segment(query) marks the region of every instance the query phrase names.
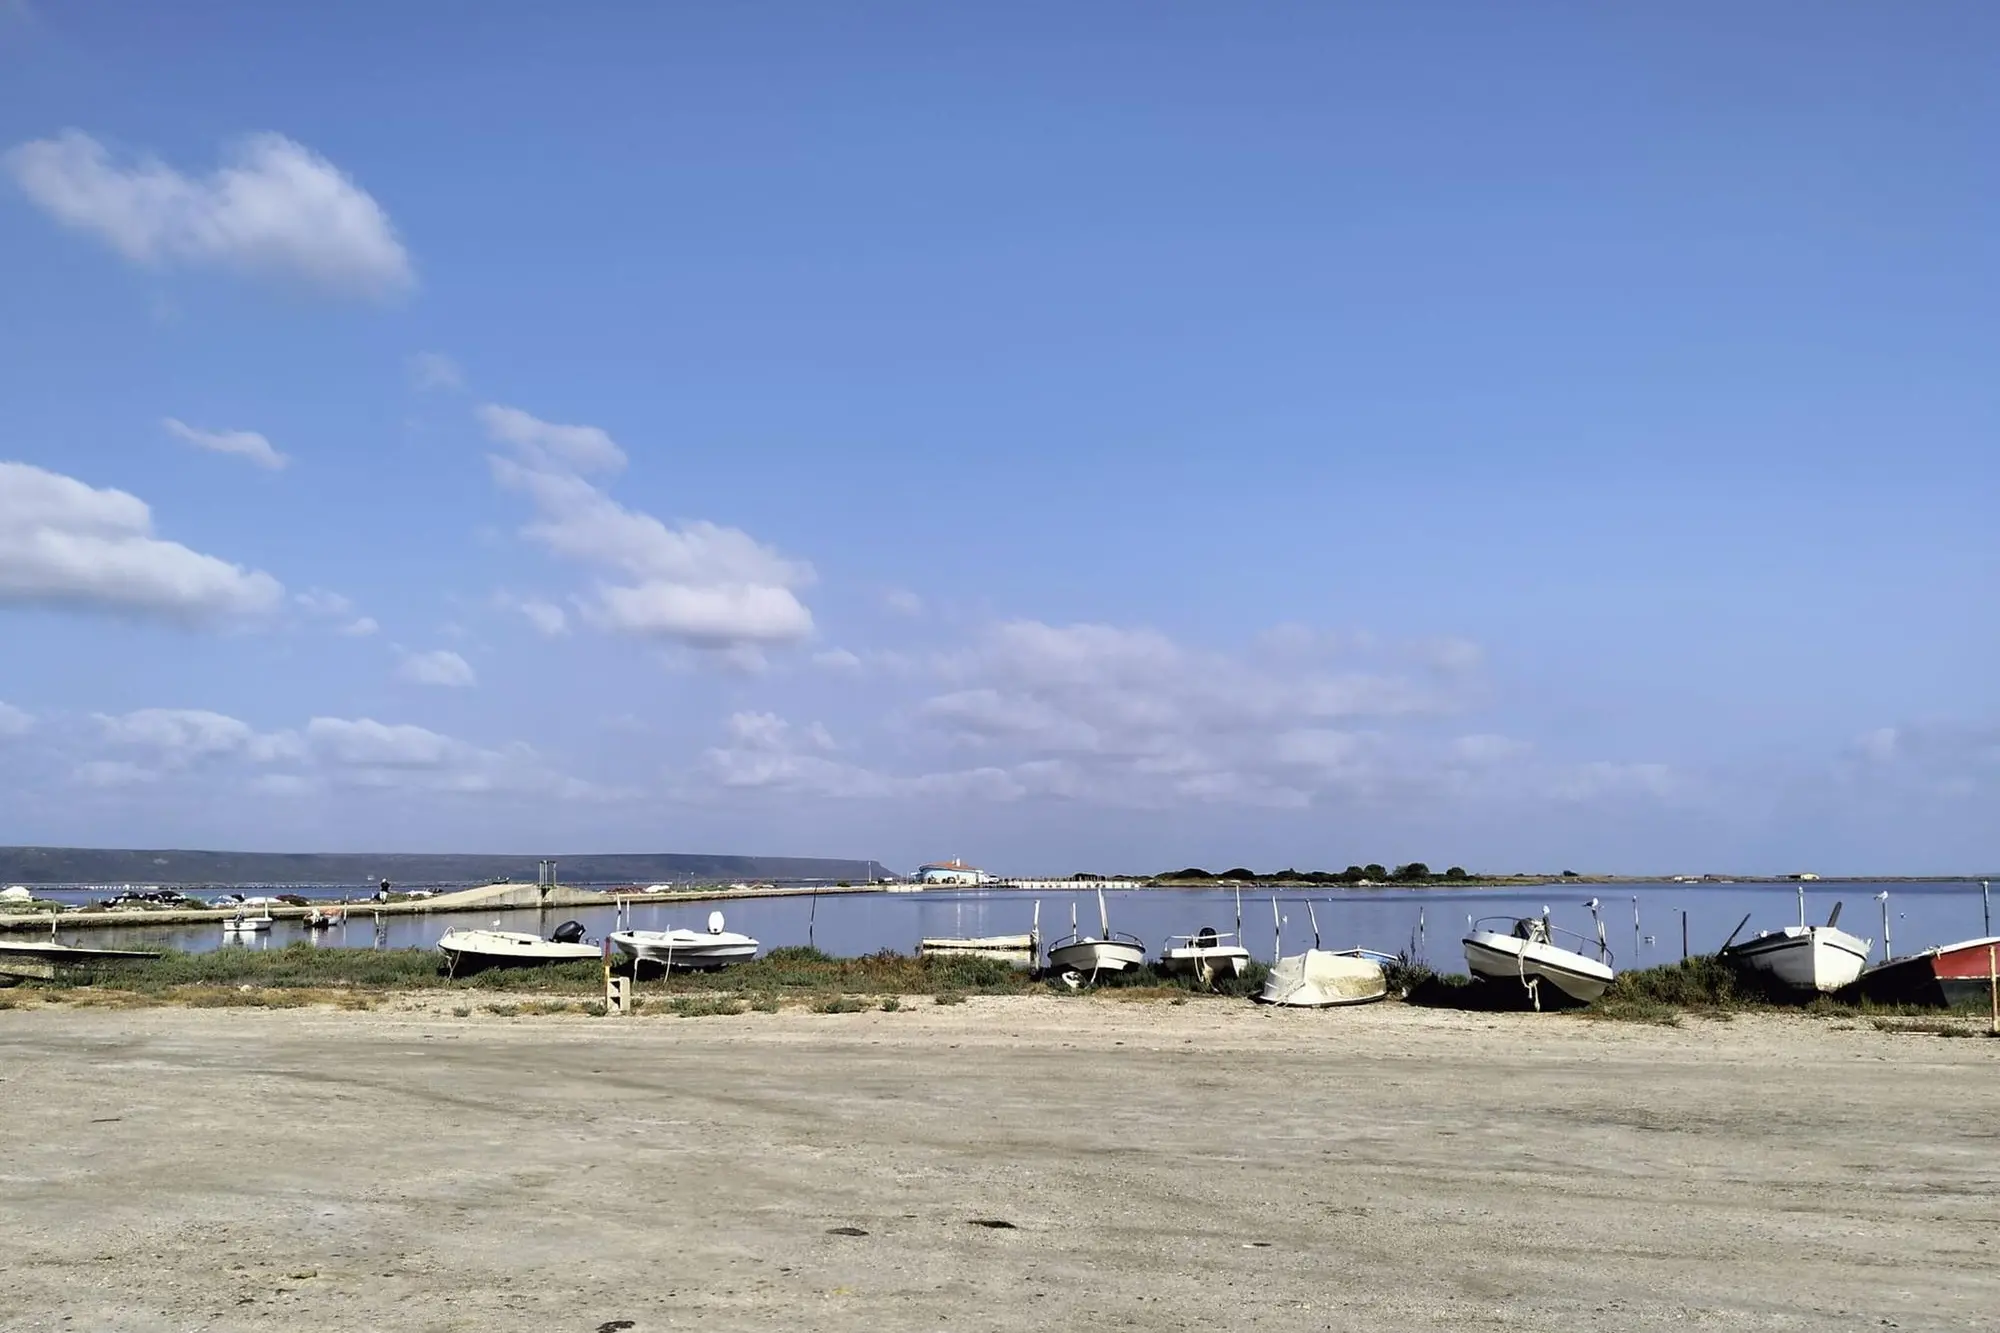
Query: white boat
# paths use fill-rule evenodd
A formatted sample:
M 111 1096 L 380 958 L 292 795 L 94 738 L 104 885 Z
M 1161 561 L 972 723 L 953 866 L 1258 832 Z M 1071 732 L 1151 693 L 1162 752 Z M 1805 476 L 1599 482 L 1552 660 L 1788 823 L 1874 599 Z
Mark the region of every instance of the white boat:
M 263 915 L 252 917 L 240 911 L 222 923 L 222 930 L 225 935 L 262 933 L 272 930 L 273 920 L 266 905 Z
M 1384 962 L 1394 961 L 1391 956 L 1359 948 L 1339 952 L 1322 948 L 1315 912 L 1309 900 L 1307 905 L 1314 936 L 1313 947 L 1299 955 L 1279 956 L 1257 998 L 1260 1003 L 1290 1007 L 1327 1007 L 1367 1003 L 1383 999 L 1389 990 Z M 1274 925 L 1278 925 L 1278 942 L 1273 951 L 1281 955 L 1282 941 L 1276 898 L 1272 898 Z
M 1737 944 L 1733 936 L 1718 953 L 1718 958 L 1733 965 L 1767 974 L 1791 990 L 1829 994 L 1857 981 L 1872 949 L 1872 942 L 1836 928 L 1842 904 L 1837 902 L 1825 926 L 1812 926 L 1805 923 L 1805 889 L 1799 888 L 1800 925 L 1764 932 Z
M 1016 967 L 1032 968 L 1040 952 L 1039 900 L 1035 903 L 1033 922 L 1030 932 L 1023 934 L 976 937 L 935 937 L 920 939 L 918 949 L 918 958 L 978 958 L 1006 962 Z
M 680 928 L 665 930 L 626 930 L 614 932 L 609 938 L 614 947 L 636 962 L 653 963 L 666 968 L 712 969 L 753 959 L 759 947 L 759 941 L 746 935 L 725 931 L 723 913 L 715 911 L 709 915 L 706 934 Z
M 1597 916 L 1598 899 L 1586 903 L 1597 922 L 1597 941 L 1552 927 L 1547 906 L 1540 917 L 1519 919 L 1492 917 L 1477 920 L 1462 943 L 1471 975 L 1481 980 L 1524 985 L 1537 1009 L 1541 1009 L 1543 982 L 1575 1002 L 1588 1004 L 1601 997 L 1613 979 L 1612 954 L 1604 942 L 1602 921 Z M 1574 941 L 1576 947 L 1566 947 L 1564 941 Z
M 487 929 L 450 929 L 438 940 L 436 948 L 447 957 L 450 973 L 493 967 L 538 966 L 600 958 L 602 945 L 585 941 L 583 925 L 573 921 L 564 923 L 548 939 L 529 933 Z
M 1242 936 L 1241 899 L 1239 890 L 1236 900 L 1236 930 L 1231 933 L 1221 933 L 1210 927 L 1203 927 L 1192 935 L 1170 937 L 1169 944 L 1162 949 L 1156 965 L 1160 972 L 1172 975 L 1193 975 L 1210 985 L 1216 977 L 1229 978 L 1240 977 L 1248 971 L 1251 958 L 1249 950 L 1240 943 Z
M 1070 934 L 1050 947 L 1048 954 L 1050 968 L 1060 974 L 1070 985 L 1080 985 L 1095 978 L 1100 972 L 1118 972 L 1144 965 L 1145 945 L 1135 936 L 1110 930 L 1102 888 L 1097 891 L 1100 914 L 1100 935 L 1095 937 L 1079 935 L 1076 923 L 1076 904 L 1072 899 L 1072 928 Z

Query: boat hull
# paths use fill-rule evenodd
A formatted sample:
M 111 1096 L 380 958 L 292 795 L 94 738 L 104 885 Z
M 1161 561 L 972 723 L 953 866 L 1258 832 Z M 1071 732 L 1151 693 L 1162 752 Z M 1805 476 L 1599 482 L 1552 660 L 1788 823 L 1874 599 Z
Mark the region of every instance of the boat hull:
M 1589 1004 L 1601 997 L 1613 978 L 1612 968 L 1584 956 L 1549 944 L 1491 931 L 1476 931 L 1464 938 L 1463 945 L 1469 971 L 1482 980 L 1523 984 L 1529 981 L 1544 981 L 1561 994 L 1579 1003 Z
M 455 973 L 498 967 L 521 967 L 544 966 L 600 958 L 601 950 L 598 945 L 553 941 L 527 933 L 484 930 L 449 930 L 439 940 L 436 947 L 446 957 Z
M 1721 956 L 1733 965 L 1765 973 L 1789 989 L 1803 992 L 1832 993 L 1853 984 L 1860 976 L 1873 943 L 1829 926 L 1794 927 L 1766 933 L 1731 948 Z
M 1250 956 L 1248 950 L 1239 946 L 1187 946 L 1163 950 L 1156 965 L 1161 972 L 1172 975 L 1199 975 L 1205 970 L 1211 975 L 1219 977 L 1240 977 L 1248 971 Z
M 1370 1003 L 1385 998 L 1388 988 L 1386 970 L 1373 960 L 1321 950 L 1309 950 L 1304 954 L 1280 959 L 1273 967 L 1257 1000 L 1261 1003 L 1286 1007 L 1320 1008 Z
M 617 932 L 608 937 L 620 953 L 635 961 L 672 969 L 711 970 L 754 959 L 759 947 L 758 941 L 746 936 L 727 934 L 702 935 L 687 931 L 670 932 Z
M 1057 971 L 1073 971 L 1086 974 L 1098 972 L 1118 972 L 1141 966 L 1144 961 L 1144 946 L 1119 940 L 1093 940 L 1085 939 L 1051 948 L 1049 955 L 1050 966 Z
M 1016 968 L 1029 969 L 1033 967 L 1037 949 L 1033 934 L 1008 936 L 924 939 L 919 942 L 918 957 L 925 959 L 978 959 L 1002 962 Z
M 1988 949 L 2000 950 L 2000 937 L 1984 937 L 1889 961 L 1863 971 L 1853 989 L 1864 999 L 1881 1004 L 1911 1004 L 1938 1007 L 1962 1007 L 1990 1001 L 1992 983 Z

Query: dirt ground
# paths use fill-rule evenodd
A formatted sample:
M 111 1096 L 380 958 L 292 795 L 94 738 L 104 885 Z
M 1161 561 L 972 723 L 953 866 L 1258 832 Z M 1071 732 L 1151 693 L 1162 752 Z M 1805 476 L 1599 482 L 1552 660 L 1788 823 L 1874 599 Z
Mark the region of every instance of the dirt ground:
M 1880 1034 L 1870 1026 L 1764 1017 L 1667 1029 L 1545 1015 L 1467 1015 L 1384 1005 L 1338 1012 L 1275 1012 L 1244 1005 L 1009 997 L 883 1012 L 697 1018 L 457 1017 L 445 1009 L 4 1010 L 0 1023 L 0 1328 L 15 1330 L 1015 1329 L 1061 1325 L 1133 1329 L 1906 1329 L 2000 1327 L 2000 1041 Z

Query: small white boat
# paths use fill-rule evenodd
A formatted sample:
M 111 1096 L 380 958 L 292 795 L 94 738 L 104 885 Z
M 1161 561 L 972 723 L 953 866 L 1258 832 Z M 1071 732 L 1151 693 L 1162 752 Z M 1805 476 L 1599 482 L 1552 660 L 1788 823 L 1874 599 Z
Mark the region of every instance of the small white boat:
M 713 969 L 753 959 L 759 947 L 759 941 L 746 935 L 725 931 L 723 913 L 715 911 L 709 915 L 706 934 L 682 928 L 667 930 L 626 930 L 614 932 L 609 938 L 614 947 L 636 962 L 653 963 L 669 969 Z
M 1716 956 L 1724 962 L 1771 976 L 1790 990 L 1829 994 L 1858 980 L 1872 949 L 1872 942 L 1836 928 L 1842 904 L 1837 902 L 1825 926 L 1806 925 L 1805 889 L 1799 888 L 1800 924 L 1766 932 L 1737 944 L 1733 935 Z
M 600 958 L 602 951 L 601 945 L 584 940 L 584 927 L 576 921 L 565 922 L 548 939 L 530 933 L 488 929 L 450 929 L 438 940 L 436 948 L 447 957 L 451 974 L 489 967 L 538 966 Z
M 224 935 L 262 933 L 272 930 L 273 921 L 267 905 L 262 915 L 253 917 L 239 911 L 221 924 Z
M 920 939 L 918 949 L 918 958 L 979 958 L 1005 962 L 1017 968 L 1032 968 L 1040 952 L 1039 899 L 1034 905 L 1033 923 L 1029 932 L 1024 934 L 977 937 L 935 937 Z
M 1070 934 L 1050 947 L 1048 954 L 1050 968 L 1062 975 L 1065 981 L 1074 986 L 1093 980 L 1100 972 L 1118 972 L 1142 966 L 1145 958 L 1145 945 L 1135 936 L 1110 930 L 1102 888 L 1096 891 L 1100 910 L 1100 935 L 1096 937 L 1080 936 L 1076 923 L 1076 904 L 1072 899 L 1072 928 Z
M 1613 979 L 1612 955 L 1605 943 L 1601 918 L 1597 917 L 1598 899 L 1586 902 L 1597 922 L 1597 941 L 1552 927 L 1546 906 L 1541 917 L 1518 919 L 1492 916 L 1475 922 L 1463 945 L 1468 966 L 1475 979 L 1524 985 L 1538 1011 L 1541 1007 L 1543 982 L 1570 999 L 1586 1005 L 1601 997 Z M 1576 947 L 1568 947 L 1561 941 L 1574 941 Z
M 1172 975 L 1194 975 L 1210 986 L 1216 977 L 1233 978 L 1245 975 L 1251 960 L 1249 950 L 1240 943 L 1242 936 L 1241 899 L 1239 890 L 1236 899 L 1236 930 L 1231 933 L 1222 933 L 1206 926 L 1191 935 L 1170 937 L 1169 944 L 1161 950 L 1156 966 L 1160 972 Z
M 1389 988 L 1384 964 L 1394 957 L 1359 948 L 1339 952 L 1322 948 L 1315 910 L 1309 900 L 1307 905 L 1313 931 L 1313 947 L 1302 954 L 1277 958 L 1257 999 L 1261 1003 L 1289 1007 L 1328 1007 L 1367 1003 L 1383 999 Z M 1282 942 L 1276 897 L 1271 901 L 1279 938 L 1273 952 L 1281 955 Z

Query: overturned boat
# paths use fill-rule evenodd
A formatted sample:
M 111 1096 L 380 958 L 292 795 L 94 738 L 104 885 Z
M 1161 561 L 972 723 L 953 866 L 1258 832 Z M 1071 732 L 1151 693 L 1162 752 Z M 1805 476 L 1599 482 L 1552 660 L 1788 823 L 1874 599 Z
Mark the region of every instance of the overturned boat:
M 713 910 L 708 917 L 706 934 L 680 928 L 665 930 L 621 930 L 609 935 L 610 944 L 636 963 L 649 963 L 668 969 L 711 970 L 754 959 L 759 947 L 758 940 L 743 934 L 727 932 L 722 912 Z
M 1717 955 L 1719 960 L 1741 969 L 1765 974 L 1790 990 L 1812 993 L 1830 993 L 1844 988 L 1858 980 L 1874 943 L 1836 928 L 1842 905 L 1837 901 L 1825 926 L 1806 925 L 1806 897 L 1804 887 L 1799 888 L 1800 925 L 1764 932 L 1737 944 L 1734 931 Z M 1736 930 L 1740 931 L 1749 919 L 1747 914 Z
M 1606 943 L 1595 897 L 1586 903 L 1596 923 L 1596 940 L 1553 927 L 1547 906 L 1539 918 L 1487 917 L 1474 922 L 1463 943 L 1468 969 L 1477 980 L 1525 986 L 1536 1009 L 1543 1008 L 1543 985 L 1571 1001 L 1586 1005 L 1600 998 L 1613 980 L 1612 954 Z
M 1323 949 L 1315 909 L 1309 900 L 1306 905 L 1313 932 L 1313 946 L 1300 955 L 1282 956 L 1282 927 L 1276 898 L 1272 903 L 1277 938 L 1273 953 L 1280 955 L 1271 969 L 1257 998 L 1260 1003 L 1286 1007 L 1329 1007 L 1367 1003 L 1383 999 L 1389 990 L 1385 963 L 1396 961 L 1391 956 L 1360 948 L 1341 951 Z
M 451 975 L 493 967 L 542 966 L 601 957 L 602 946 L 585 940 L 585 927 L 578 921 L 566 921 L 546 938 L 534 934 L 493 929 L 448 929 L 435 946 L 447 958 Z

